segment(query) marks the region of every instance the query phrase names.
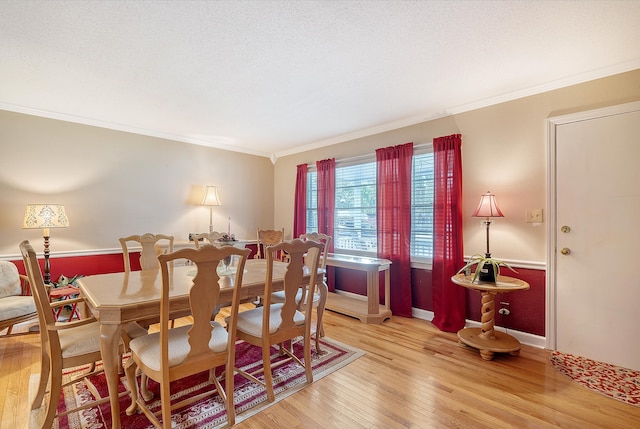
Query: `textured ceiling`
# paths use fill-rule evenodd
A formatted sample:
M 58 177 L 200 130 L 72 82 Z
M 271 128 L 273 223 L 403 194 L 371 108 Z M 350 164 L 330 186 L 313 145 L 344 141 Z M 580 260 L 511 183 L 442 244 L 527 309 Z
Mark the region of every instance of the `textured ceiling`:
M 161 1 L 4 1 L 0 1 L 0 109 L 33 114 L 276 158 L 298 152 L 604 76 L 640 68 L 640 1 Z

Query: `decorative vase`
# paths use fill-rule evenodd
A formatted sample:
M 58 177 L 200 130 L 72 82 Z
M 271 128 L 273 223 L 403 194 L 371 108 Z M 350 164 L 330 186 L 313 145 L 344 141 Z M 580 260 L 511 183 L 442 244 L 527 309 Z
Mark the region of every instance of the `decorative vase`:
M 480 281 L 495 283 L 496 281 L 495 275 L 494 268 L 493 264 L 486 262 L 481 269 L 479 266 L 477 269 L 480 269 L 479 278 Z

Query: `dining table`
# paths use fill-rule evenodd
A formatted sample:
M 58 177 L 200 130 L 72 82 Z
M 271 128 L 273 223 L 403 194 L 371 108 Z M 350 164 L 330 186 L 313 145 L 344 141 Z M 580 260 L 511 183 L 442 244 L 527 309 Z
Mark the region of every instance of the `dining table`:
M 162 288 L 162 275 L 159 269 L 91 275 L 76 280 L 88 311 L 96 318 L 100 325 L 100 346 L 109 394 L 113 429 L 120 429 L 120 409 L 118 400 L 119 370 L 119 348 L 122 326 L 130 322 L 158 322 L 160 313 L 160 303 Z M 197 269 L 195 265 L 170 266 L 169 279 L 170 318 L 181 317 L 189 314 L 189 291 Z M 240 291 L 241 300 L 263 295 L 266 280 L 267 262 L 263 259 L 247 259 Z M 236 285 L 234 267 L 218 267 L 220 291 L 218 302 L 219 306 L 231 303 L 233 291 Z M 273 291 L 283 290 L 284 286 L 283 281 L 287 266 L 286 262 L 274 261 L 273 278 Z M 310 270 L 304 266 L 304 278 L 307 283 L 310 278 Z M 320 269 L 316 281 L 321 284 L 323 278 Z M 325 290 L 320 286 L 319 291 Z

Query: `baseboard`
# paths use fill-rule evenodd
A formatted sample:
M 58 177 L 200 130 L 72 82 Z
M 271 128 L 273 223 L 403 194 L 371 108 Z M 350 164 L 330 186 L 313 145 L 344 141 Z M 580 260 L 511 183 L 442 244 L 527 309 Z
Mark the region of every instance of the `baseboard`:
M 350 292 L 337 289 L 336 289 L 332 292 L 341 295 L 342 295 L 349 298 L 363 301 L 367 301 L 367 297 L 362 295 Z

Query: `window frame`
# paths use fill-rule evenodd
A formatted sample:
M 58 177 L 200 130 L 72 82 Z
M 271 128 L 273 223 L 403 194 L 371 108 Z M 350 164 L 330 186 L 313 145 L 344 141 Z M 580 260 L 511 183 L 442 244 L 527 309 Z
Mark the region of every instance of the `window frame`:
M 414 151 L 412 163 L 412 204 L 411 257 L 412 267 L 419 268 L 431 269 L 432 263 L 433 223 L 431 223 L 431 249 L 424 251 L 432 256 L 417 255 L 413 253 L 415 239 L 414 220 L 414 206 L 415 166 L 416 156 L 424 156 L 430 153 L 433 157 L 433 145 L 431 143 L 414 146 Z M 317 232 L 317 170 L 315 165 L 310 165 L 307 174 L 307 207 L 306 212 L 307 226 L 306 228 L 307 232 Z M 352 158 L 341 160 L 336 160 L 336 170 L 345 167 L 376 162 L 375 154 L 369 154 Z M 366 251 L 354 249 L 347 249 L 336 247 L 338 240 L 333 240 L 335 252 L 358 256 L 377 257 L 377 228 L 374 228 L 375 234 L 376 246 L 373 251 Z M 336 207 L 334 215 L 334 232 L 338 227 L 339 218 L 338 214 L 339 206 L 336 201 Z M 309 221 L 313 213 L 315 213 L 315 221 L 312 226 Z M 433 176 L 426 181 L 431 183 L 431 192 L 433 192 Z M 433 198 L 430 203 L 433 210 Z M 313 191 L 316 195 L 308 195 Z M 433 219 L 433 212 L 431 212 L 431 219 Z M 336 175 L 336 183 L 338 180 L 337 173 Z M 377 176 L 376 178 L 376 190 L 377 188 Z M 315 202 L 315 206 L 310 203 Z

